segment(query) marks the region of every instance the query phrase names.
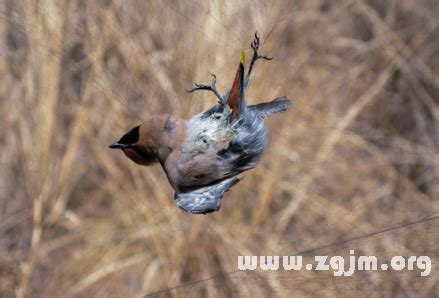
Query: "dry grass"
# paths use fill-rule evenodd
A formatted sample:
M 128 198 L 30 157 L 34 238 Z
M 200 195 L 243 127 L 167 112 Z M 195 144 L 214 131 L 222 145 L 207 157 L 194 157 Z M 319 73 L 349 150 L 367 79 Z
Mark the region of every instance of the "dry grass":
M 425 218 L 439 210 L 439 120 L 439 8 L 435 0 L 302 1 L 252 2 L 193 1 L 0 1 L 0 135 L 0 296 L 37 297 L 134 297 L 206 279 L 189 286 L 162 292 L 160 296 L 194 296 L 337 295 L 432 296 L 439 293 L 437 270 L 439 223 L 436 219 L 312 251 L 309 255 L 349 255 L 349 249 L 388 260 L 394 255 L 429 255 L 433 261 L 433 275 L 422 279 L 417 272 L 358 272 L 351 278 L 334 277 L 329 272 L 237 272 L 237 255 L 290 255 Z M 285 94 L 296 101 L 289 112 L 269 120 L 270 144 L 261 164 L 226 195 L 221 211 L 207 216 L 192 216 L 177 209 L 172 199 L 173 193 L 160 167 L 140 168 L 106 146 L 151 114 L 167 112 L 185 118 L 206 108 L 215 101 L 211 94 L 183 92 L 195 81 L 208 81 L 210 72 L 216 73 L 221 91 L 230 86 L 242 46 L 248 51 L 255 29 L 261 33 L 264 53 L 275 56 L 275 61 L 257 63 L 249 91 L 249 101 L 256 103 Z

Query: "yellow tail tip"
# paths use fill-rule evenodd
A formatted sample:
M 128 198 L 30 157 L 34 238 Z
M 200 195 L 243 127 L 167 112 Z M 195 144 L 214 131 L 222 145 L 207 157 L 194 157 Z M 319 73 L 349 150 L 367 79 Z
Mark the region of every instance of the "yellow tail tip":
M 241 54 L 241 58 L 240 63 L 244 65 L 245 63 L 245 53 L 244 49 L 242 49 Z

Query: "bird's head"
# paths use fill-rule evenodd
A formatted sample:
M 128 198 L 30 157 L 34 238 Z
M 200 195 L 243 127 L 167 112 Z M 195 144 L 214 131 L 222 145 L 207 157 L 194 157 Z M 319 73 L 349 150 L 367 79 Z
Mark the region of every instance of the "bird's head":
M 139 165 L 149 165 L 153 163 L 166 158 L 169 150 L 166 144 L 168 140 L 167 134 L 170 129 L 168 121 L 169 116 L 165 115 L 158 115 L 150 118 L 142 124 L 131 129 L 116 142 L 110 145 L 109 148 L 114 149 L 121 149 L 125 155 Z

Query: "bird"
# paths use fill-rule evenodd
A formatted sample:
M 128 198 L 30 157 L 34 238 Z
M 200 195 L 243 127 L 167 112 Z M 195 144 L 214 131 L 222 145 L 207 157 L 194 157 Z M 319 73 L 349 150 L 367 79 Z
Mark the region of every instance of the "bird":
M 285 96 L 277 97 L 271 101 L 249 106 L 245 99 L 245 92 L 256 60 L 272 60 L 269 56 L 259 54 L 260 40 L 257 31 L 251 46 L 254 52 L 246 75 L 244 65 L 246 59 L 242 49 L 240 62 L 231 88 L 222 96 L 216 87 L 216 75 L 212 74 L 211 84 L 203 84 L 195 83 L 195 87 L 186 91 L 191 92 L 202 90 L 206 90 L 214 93 L 218 99 L 214 106 L 188 119 L 180 119 L 168 114 L 162 114 L 152 115 L 141 124 L 131 129 L 116 142 L 108 146 L 112 149 L 121 149 L 126 156 L 137 164 L 146 166 L 159 162 L 164 171 L 170 184 L 175 191 L 174 198 L 177 206 L 188 213 L 197 214 L 207 214 L 220 209 L 223 196 L 225 192 L 242 180 L 241 173 L 257 166 L 267 145 L 267 133 L 264 121 L 267 117 L 287 110 L 292 102 Z

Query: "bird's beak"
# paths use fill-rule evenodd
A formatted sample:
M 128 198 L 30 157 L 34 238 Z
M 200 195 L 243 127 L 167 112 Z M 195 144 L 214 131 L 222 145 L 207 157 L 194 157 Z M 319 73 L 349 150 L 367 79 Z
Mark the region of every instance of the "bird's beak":
M 127 144 L 122 144 L 120 143 L 116 142 L 108 146 L 109 148 L 114 149 L 118 149 L 127 148 L 131 146 Z

